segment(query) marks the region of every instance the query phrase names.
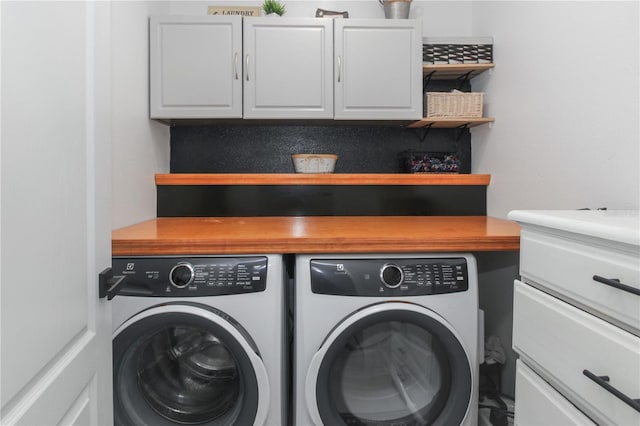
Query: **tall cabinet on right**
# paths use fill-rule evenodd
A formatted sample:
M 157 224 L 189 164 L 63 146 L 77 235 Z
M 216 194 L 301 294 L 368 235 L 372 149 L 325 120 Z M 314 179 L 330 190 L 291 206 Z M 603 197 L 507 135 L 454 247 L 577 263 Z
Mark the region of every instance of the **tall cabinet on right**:
M 640 418 L 640 232 L 638 211 L 579 210 L 575 211 L 513 211 L 508 216 L 521 224 L 520 280 L 516 280 L 514 294 L 513 348 L 517 353 L 515 423 L 521 425 L 590 425 L 639 425 Z

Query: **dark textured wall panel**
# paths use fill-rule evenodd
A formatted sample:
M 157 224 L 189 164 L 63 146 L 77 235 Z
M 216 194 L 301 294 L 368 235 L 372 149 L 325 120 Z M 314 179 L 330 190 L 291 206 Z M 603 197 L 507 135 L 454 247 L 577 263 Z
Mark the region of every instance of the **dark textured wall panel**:
M 396 127 L 341 125 L 252 125 L 250 120 L 245 120 L 242 125 L 187 126 L 175 126 L 171 128 L 171 155 L 170 172 L 176 173 L 294 173 L 291 155 L 297 153 L 333 153 L 339 156 L 335 173 L 401 173 L 403 152 L 408 150 L 431 152 L 455 152 L 462 163 L 461 173 L 471 173 L 471 154 L 470 135 L 469 130 L 431 129 L 423 142 L 419 140 L 420 131 Z
M 260 186 L 256 185 L 204 186 L 168 186 L 158 186 L 157 217 L 238 216 L 278 216 L 327 215 L 346 216 L 361 215 L 365 216 L 416 215 L 432 216 L 437 215 L 486 215 L 486 186 L 403 186 L 369 185 L 347 186 L 317 185 L 274 185 Z

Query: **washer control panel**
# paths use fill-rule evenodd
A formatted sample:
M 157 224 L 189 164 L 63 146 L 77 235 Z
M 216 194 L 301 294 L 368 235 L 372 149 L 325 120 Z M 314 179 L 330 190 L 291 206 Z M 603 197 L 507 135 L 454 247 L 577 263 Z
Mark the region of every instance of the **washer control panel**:
M 414 258 L 410 259 L 312 259 L 310 264 L 311 282 L 311 288 L 313 293 L 350 296 L 375 296 L 385 297 L 431 295 L 466 291 L 469 285 L 467 263 L 465 258 L 427 258 L 421 259 Z
M 126 281 L 119 295 L 134 296 L 185 297 L 234 294 L 239 294 L 264 291 L 266 287 L 268 261 L 266 257 L 255 257 L 179 257 L 116 257 L 112 259 L 114 275 L 126 275 Z

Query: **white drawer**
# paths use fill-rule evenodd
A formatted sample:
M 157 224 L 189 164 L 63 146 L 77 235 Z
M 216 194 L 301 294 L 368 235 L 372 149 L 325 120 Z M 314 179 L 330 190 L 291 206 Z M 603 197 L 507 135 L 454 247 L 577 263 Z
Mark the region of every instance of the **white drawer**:
M 639 247 L 565 233 L 550 234 L 538 229 L 524 228 L 521 232 L 521 249 L 520 272 L 523 280 L 534 285 L 539 285 L 562 298 L 635 334 L 640 336 L 640 296 L 595 281 L 592 276 L 597 275 L 607 278 L 616 278 L 627 285 L 640 290 L 640 262 Z
M 521 361 L 517 359 L 516 366 L 516 403 L 514 424 L 522 426 L 547 425 L 562 426 L 566 425 L 587 426 L 596 425 L 585 414 L 580 411 Z
M 584 375 L 583 371 L 587 370 L 598 376 L 610 376 L 609 384 L 630 398 L 640 398 L 640 338 L 615 326 L 521 282 L 516 281 L 514 298 L 513 348 L 527 364 L 597 423 L 636 426 L 640 424 L 640 413 L 617 397 Z

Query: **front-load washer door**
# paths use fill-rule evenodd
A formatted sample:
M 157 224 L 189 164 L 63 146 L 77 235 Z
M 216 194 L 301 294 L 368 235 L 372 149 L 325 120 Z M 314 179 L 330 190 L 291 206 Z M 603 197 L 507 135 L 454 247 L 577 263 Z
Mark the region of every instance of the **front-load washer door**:
M 172 303 L 152 307 L 134 316 L 116 330 L 113 337 L 114 421 L 116 425 L 251 425 L 264 424 L 269 404 L 269 387 L 266 370 L 255 344 L 242 327 L 232 318 L 220 311 L 208 306 L 189 303 Z
M 411 303 L 383 302 L 363 308 L 347 317 L 332 330 L 312 359 L 306 378 L 306 390 L 307 406 L 312 419 L 317 425 L 458 425 L 462 423 L 470 407 L 473 377 L 469 359 L 455 331 L 444 319 L 426 308 Z

